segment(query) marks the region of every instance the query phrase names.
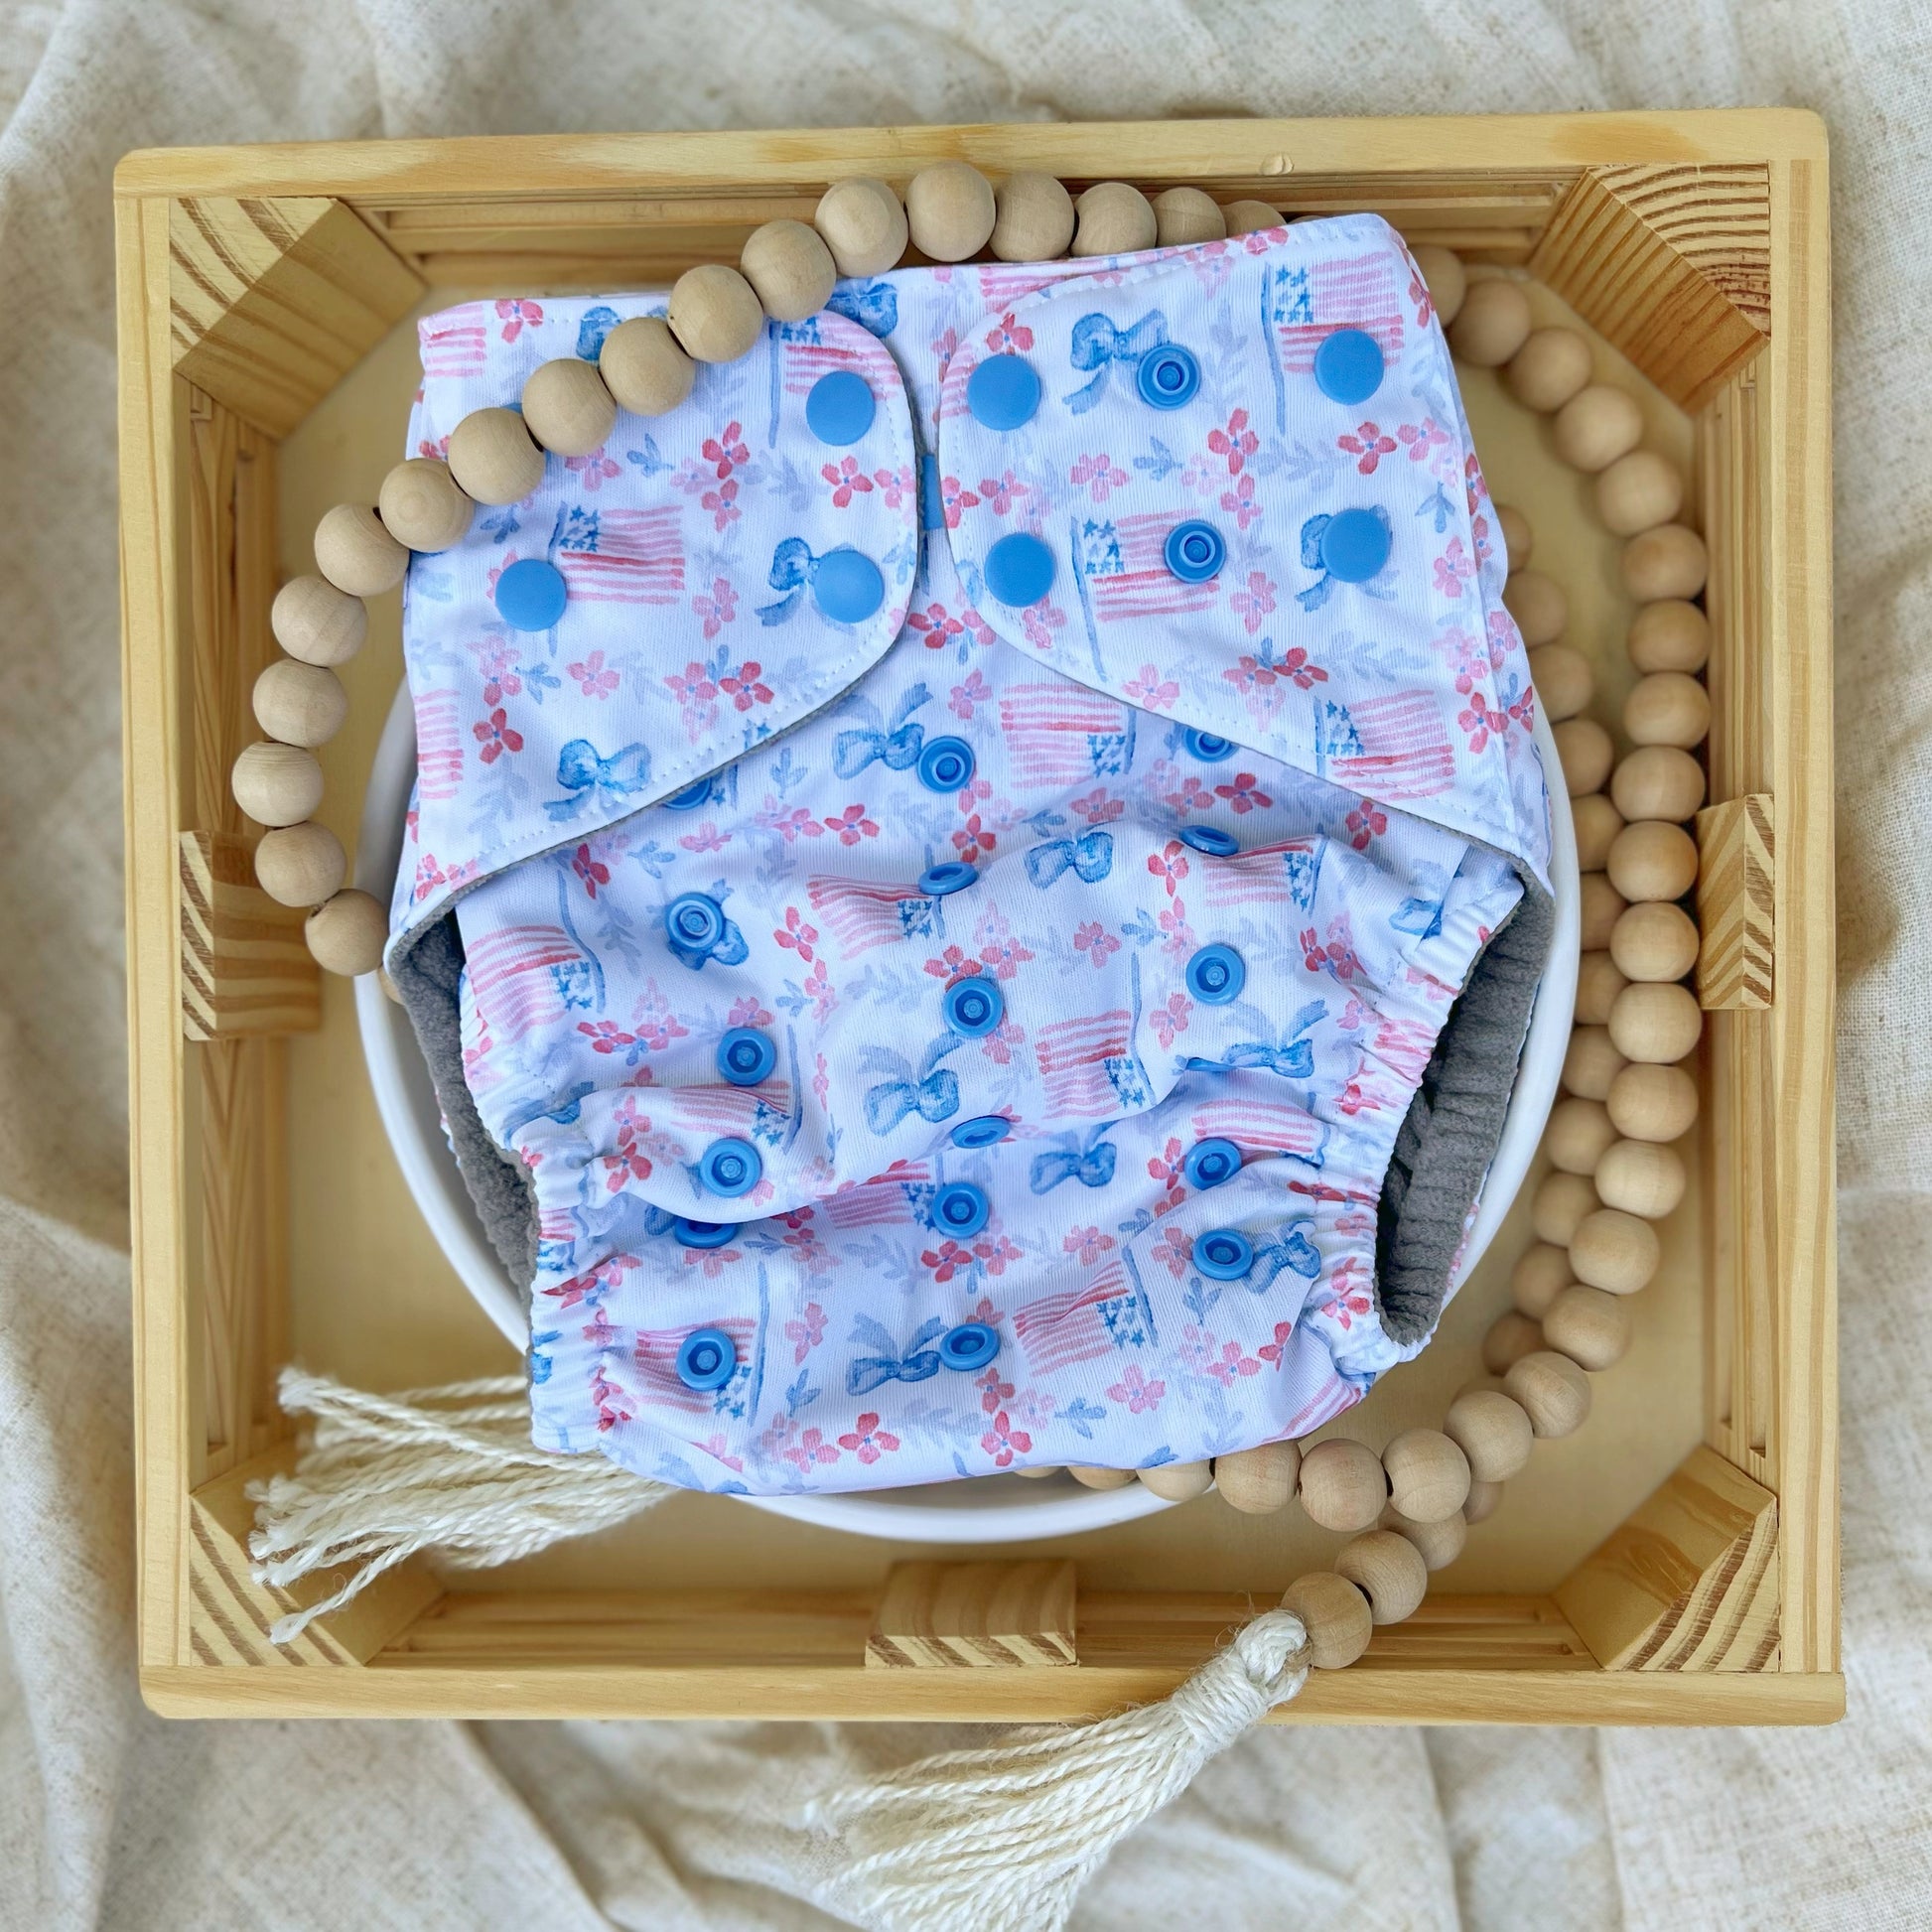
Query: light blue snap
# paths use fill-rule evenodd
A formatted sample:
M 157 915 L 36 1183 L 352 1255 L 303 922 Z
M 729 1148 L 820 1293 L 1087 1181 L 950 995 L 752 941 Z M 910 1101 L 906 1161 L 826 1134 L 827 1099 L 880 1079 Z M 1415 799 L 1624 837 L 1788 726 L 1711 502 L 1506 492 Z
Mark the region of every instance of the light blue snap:
M 997 1144 L 1007 1139 L 1012 1131 L 1012 1123 L 1007 1117 L 1000 1115 L 986 1115 L 972 1118 L 960 1123 L 952 1129 L 949 1137 L 954 1147 L 964 1150 L 975 1150 Z
M 1167 344 L 1152 349 L 1142 357 L 1137 374 L 1137 389 L 1143 401 L 1153 408 L 1168 410 L 1179 408 L 1194 396 L 1200 385 L 1199 363 L 1191 351 L 1177 344 Z
M 1372 336 L 1357 328 L 1341 328 L 1330 333 L 1316 348 L 1312 368 L 1317 387 L 1331 400 L 1350 406 L 1367 401 L 1379 387 L 1386 367 L 1382 350 Z
M 980 1037 L 995 1032 L 1004 1017 L 1004 998 L 996 982 L 982 975 L 975 975 L 956 982 L 947 988 L 942 998 L 942 1012 L 949 1030 L 965 1037 Z
M 672 1235 L 677 1244 L 685 1249 L 708 1250 L 720 1248 L 728 1244 L 739 1232 L 739 1224 L 715 1223 L 679 1216 L 672 1224 Z
M 712 1142 L 698 1163 L 698 1175 L 706 1190 L 725 1197 L 738 1197 L 750 1192 L 760 1178 L 762 1170 L 761 1158 L 754 1145 L 739 1139 L 727 1138 Z
M 705 894 L 692 893 L 679 896 L 666 909 L 667 930 L 676 944 L 694 951 L 702 951 L 715 945 L 723 937 L 726 924 L 725 915 L 717 900 Z
M 1344 582 L 1362 582 L 1376 576 L 1388 561 L 1392 543 L 1391 533 L 1383 518 L 1371 509 L 1349 508 L 1333 514 L 1318 541 L 1322 565 L 1332 576 Z
M 930 790 L 943 792 L 958 791 L 970 782 L 976 767 L 976 756 L 971 745 L 963 739 L 949 736 L 931 740 L 924 745 L 917 762 L 917 773 L 920 783 Z
M 1233 1281 L 1245 1276 L 1253 1264 L 1254 1252 L 1251 1242 L 1236 1229 L 1211 1229 L 1194 1240 L 1191 1257 L 1193 1264 L 1202 1274 L 1214 1280 Z
M 1222 828 L 1206 825 L 1194 825 L 1183 828 L 1178 835 L 1182 843 L 1195 850 L 1211 856 L 1232 856 L 1240 851 L 1239 840 Z
M 682 812 L 699 808 L 711 798 L 712 777 L 708 774 L 661 801 L 665 809 Z
M 509 626 L 520 631 L 539 632 L 558 624 L 568 602 L 568 590 L 562 574 L 554 565 L 541 558 L 527 558 L 508 565 L 498 576 L 493 597 L 500 617 Z
M 1198 583 L 1210 580 L 1219 573 L 1225 562 L 1226 546 L 1221 534 L 1212 524 L 1202 520 L 1186 520 L 1173 526 L 1164 544 L 1164 560 L 1170 573 L 1180 582 Z
M 975 1321 L 961 1323 L 948 1330 L 940 1339 L 939 1352 L 942 1363 L 949 1369 L 967 1371 L 978 1369 L 997 1356 L 1001 1346 L 1000 1335 L 990 1324 Z
M 775 1044 L 765 1034 L 750 1027 L 737 1027 L 727 1031 L 719 1041 L 716 1057 L 717 1066 L 724 1079 L 737 1086 L 754 1086 L 764 1080 L 775 1066 L 777 1054 Z
M 1233 756 L 1237 748 L 1233 742 L 1221 736 L 1190 728 L 1185 732 L 1185 745 L 1191 755 L 1202 761 L 1211 762 L 1222 761 Z
M 1185 976 L 1188 988 L 1197 1000 L 1206 1005 L 1221 1005 L 1230 1003 L 1239 995 L 1245 982 L 1245 963 L 1237 950 L 1225 944 L 1213 943 L 1199 949 L 1186 961 Z
M 851 370 L 833 370 L 817 380 L 807 395 L 805 407 L 806 423 L 813 436 L 823 444 L 845 447 L 859 442 L 871 428 L 877 411 L 873 392 L 862 376 Z
M 1183 1173 L 1190 1184 L 1198 1188 L 1212 1188 L 1233 1177 L 1243 1167 L 1243 1155 L 1238 1145 L 1223 1138 L 1209 1138 L 1196 1143 L 1182 1159 Z
M 967 408 L 974 419 L 985 428 L 1000 433 L 1012 432 L 1030 422 L 1037 410 L 1042 383 L 1031 363 L 1014 353 L 1000 353 L 980 362 L 971 372 L 966 387 Z
M 972 866 L 963 862 L 953 861 L 934 865 L 921 874 L 917 883 L 920 893 L 927 897 L 946 897 L 964 890 L 976 883 L 978 875 Z
M 716 1390 L 728 1383 L 737 1369 L 735 1345 L 726 1331 L 715 1328 L 699 1328 L 688 1334 L 679 1348 L 675 1366 L 678 1378 L 687 1387 L 700 1392 Z
M 823 616 L 836 622 L 856 624 L 874 616 L 885 600 L 884 578 L 876 562 L 851 547 L 831 550 L 818 560 L 811 580 L 814 598 Z
M 1035 605 L 1048 594 L 1055 578 L 1056 562 L 1053 551 L 1040 536 L 1026 532 L 1013 532 L 999 539 L 988 552 L 985 565 L 985 583 L 993 598 L 1011 608 L 1020 609 Z
M 961 1239 L 969 1238 L 982 1230 L 990 1219 L 990 1202 L 982 1189 L 968 1182 L 951 1182 L 939 1188 L 933 1198 L 931 1212 L 933 1226 L 943 1233 Z

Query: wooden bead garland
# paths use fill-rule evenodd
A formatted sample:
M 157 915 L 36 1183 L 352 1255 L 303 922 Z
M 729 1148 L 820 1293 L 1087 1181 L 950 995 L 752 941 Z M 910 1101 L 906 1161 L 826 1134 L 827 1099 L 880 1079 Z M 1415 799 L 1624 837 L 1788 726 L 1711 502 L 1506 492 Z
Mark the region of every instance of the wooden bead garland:
M 531 438 L 521 416 L 508 408 L 488 407 L 470 412 L 453 429 L 447 445 L 447 464 L 457 484 L 475 501 L 496 507 L 518 502 L 535 490 L 544 476 L 544 457 Z
M 995 190 L 996 220 L 988 243 L 995 258 L 1008 262 L 1033 262 L 1055 259 L 1066 252 L 1074 235 L 1075 217 L 1072 198 L 1055 176 L 1022 170 L 1006 178 Z
M 832 184 L 819 201 L 814 215 L 814 226 L 829 248 L 840 277 L 874 277 L 897 266 L 906 247 L 909 231 L 904 209 L 890 185 L 876 179 L 859 177 Z
M 328 511 L 315 531 L 314 548 L 318 569 L 324 579 L 346 595 L 367 598 L 398 586 L 407 568 L 409 552 L 383 526 L 373 506 L 342 504 Z
M 1587 1418 L 1591 1404 L 1590 1387 L 1586 1373 L 1568 1357 L 1546 1348 L 1525 1354 L 1504 1373 L 1504 1392 L 1524 1409 L 1538 1440 L 1558 1439 L 1575 1432 Z
M 1660 1257 L 1660 1243 L 1651 1222 L 1605 1206 L 1585 1217 L 1569 1248 L 1570 1263 L 1578 1282 L 1617 1295 L 1632 1295 L 1648 1285 L 1655 1273 Z
M 1213 1484 L 1212 1464 L 1209 1460 L 1167 1464 L 1141 1470 L 1140 1475 L 1141 1482 L 1154 1493 L 1170 1501 L 1185 1501 L 1205 1493 Z
M 1652 819 L 1624 827 L 1617 814 L 1619 827 L 1602 860 L 1611 883 L 1626 901 L 1668 901 L 1682 898 L 1697 882 L 1698 858 L 1696 844 L 1680 825 Z
M 341 591 L 317 575 L 294 578 L 279 591 L 270 609 L 270 628 L 287 654 L 311 665 L 329 667 L 347 661 L 359 650 L 367 634 L 367 612 L 361 600 Z
M 269 897 L 285 906 L 318 906 L 331 898 L 341 889 L 346 874 L 346 859 L 339 838 L 326 827 L 311 820 L 267 830 L 255 849 L 254 861 L 257 880 Z
M 1156 246 L 1157 221 L 1153 207 L 1144 195 L 1126 183 L 1112 182 L 1096 184 L 1075 200 L 1076 228 L 1070 252 L 1076 258 L 1141 252 Z
M 324 787 L 321 766 L 309 750 L 270 741 L 260 741 L 243 749 L 231 770 L 231 788 L 237 803 L 248 816 L 267 827 L 286 827 L 308 818 L 321 802 Z
M 1579 332 L 1565 328 L 1534 329 L 1507 367 L 1505 381 L 1517 400 L 1538 413 L 1548 414 L 1562 407 L 1588 383 L 1592 358 L 1587 341 Z
M 430 458 L 413 458 L 395 466 L 385 478 L 378 494 L 378 511 L 386 530 L 411 551 L 436 553 L 456 545 L 469 531 L 477 505 L 457 484 L 446 463 Z
M 1291 1583 L 1281 1599 L 1281 1606 L 1296 1613 L 1306 1627 L 1311 1665 L 1317 1670 L 1343 1669 L 1357 1660 L 1368 1647 L 1374 1620 L 1367 1595 L 1346 1578 L 1333 1572 L 1311 1572 Z
M 1579 1024 L 1606 1025 L 1617 995 L 1628 982 L 1606 949 L 1600 952 L 1586 952 L 1580 962 L 1576 1019 Z
M 1478 1486 L 1501 1484 L 1526 1466 L 1533 1449 L 1534 1433 L 1528 1414 L 1517 1402 L 1501 1391 L 1469 1390 L 1456 1397 L 1445 1419 L 1444 1431 L 1462 1451 L 1471 1473 L 1471 1495 Z
M 1258 232 L 1286 225 L 1286 215 L 1272 205 L 1254 199 L 1242 199 L 1228 204 L 1223 211 L 1227 233 L 1230 237 L 1252 232 Z
M 257 722 L 268 737 L 289 745 L 311 750 L 332 740 L 346 719 L 347 694 L 332 670 L 284 656 L 264 668 L 257 678 L 250 699 Z
M 1510 505 L 1496 504 L 1494 508 L 1498 527 L 1503 539 L 1505 550 L 1504 560 L 1507 572 L 1513 573 L 1527 566 L 1533 551 L 1533 538 L 1531 527 L 1521 511 Z
M 1693 817 L 1705 799 L 1705 780 L 1701 766 L 1685 750 L 1667 746 L 1643 746 L 1624 758 L 1613 772 L 1609 791 L 1618 811 L 1630 822 L 1651 818 L 1679 824 Z
M 1631 1140 L 1665 1143 L 1677 1141 L 1696 1121 L 1700 1103 L 1696 1081 L 1682 1066 L 1632 1062 L 1613 1081 L 1605 1110 L 1618 1135 Z
M 1594 693 L 1594 672 L 1582 652 L 1561 642 L 1550 642 L 1531 649 L 1529 659 L 1532 679 L 1545 713 L 1553 725 L 1584 712 Z
M 1369 1603 L 1373 1623 L 1381 1625 L 1403 1621 L 1420 1605 L 1427 1588 L 1427 1570 L 1421 1554 L 1410 1541 L 1391 1531 L 1375 1529 L 1353 1538 L 1335 1558 L 1334 1572 L 1357 1587 Z
M 1380 1527 L 1395 1532 L 1413 1545 L 1430 1573 L 1449 1566 L 1460 1556 L 1466 1544 L 1467 1524 L 1460 1510 L 1433 1522 L 1418 1522 L 1403 1516 L 1392 1506 L 1384 1511 Z
M 672 286 L 667 309 L 668 326 L 682 347 L 695 361 L 717 363 L 734 361 L 749 353 L 763 330 L 765 317 L 758 295 L 742 273 L 724 264 L 703 263 L 685 271 Z
M 1681 1202 L 1689 1180 L 1682 1158 L 1668 1145 L 1623 1139 L 1606 1152 L 1599 1163 L 1593 1181 L 1599 1198 L 1606 1205 L 1652 1220 L 1667 1217 Z
M 1531 312 L 1527 296 L 1515 281 L 1497 275 L 1469 284 L 1458 314 L 1449 330 L 1450 345 L 1458 358 L 1479 367 L 1496 367 L 1510 360 L 1524 345 L 1531 330 Z
M 1568 620 L 1568 599 L 1561 587 L 1553 579 L 1538 571 L 1523 569 L 1508 577 L 1503 596 L 1504 605 L 1516 621 L 1525 643 L 1532 648 L 1552 643 L 1564 633 Z
M 1595 475 L 1638 446 L 1643 431 L 1640 406 L 1623 390 L 1607 385 L 1590 385 L 1572 397 L 1555 416 L 1551 429 L 1557 453 L 1571 467 L 1589 475 Z
M 1626 642 L 1630 661 L 1641 674 L 1670 671 L 1697 673 L 1708 663 L 1711 644 L 1709 623 L 1701 608 L 1682 599 L 1670 598 L 1645 605 L 1632 623 Z
M 1553 728 L 1566 788 L 1574 796 L 1596 792 L 1610 775 L 1614 764 L 1614 745 L 1608 732 L 1594 720 L 1587 717 L 1574 717 Z
M 618 407 L 596 366 L 573 355 L 542 362 L 526 380 L 521 397 L 521 412 L 527 433 L 541 449 L 566 458 L 585 458 L 602 447 L 616 424 Z
M 1467 1495 L 1471 1472 L 1463 1451 L 1446 1433 L 1425 1429 L 1412 1429 L 1400 1434 L 1385 1447 L 1381 1460 L 1388 1479 L 1389 1503 L 1409 1521 L 1432 1524 L 1458 1513 Z
M 1362 1530 L 1376 1523 L 1388 1498 L 1388 1484 L 1382 1461 L 1366 1446 L 1347 1438 L 1333 1438 L 1319 1443 L 1304 1453 L 1298 1489 L 1308 1516 L 1321 1528 L 1342 1532 Z
M 1283 1509 L 1295 1496 L 1301 1461 L 1300 1446 L 1293 1442 L 1279 1442 L 1215 1458 L 1214 1467 L 1215 1486 L 1223 1501 L 1242 1513 L 1263 1514 Z
M 769 318 L 786 323 L 802 322 L 821 311 L 832 294 L 837 272 L 830 250 L 815 229 L 795 220 L 779 219 L 764 223 L 749 237 L 741 254 L 740 268 Z
M 338 892 L 311 914 L 305 925 L 305 938 L 311 952 L 326 970 L 348 977 L 374 971 L 380 964 L 387 933 L 387 913 L 380 903 L 367 894 L 351 889 Z
M 1161 247 L 1191 245 L 1225 238 L 1227 231 L 1226 219 L 1219 206 L 1200 189 L 1176 186 L 1154 197 L 1151 204 L 1156 217 L 1156 243 Z
M 658 417 L 681 405 L 689 395 L 695 379 L 695 364 L 680 346 L 663 317 L 637 317 L 620 324 L 606 337 L 599 358 L 599 370 L 617 403 L 624 410 L 643 417 Z
M 1549 1173 L 1539 1185 L 1532 1199 L 1532 1223 L 1538 1240 L 1567 1250 L 1581 1220 L 1599 1203 L 1590 1175 L 1559 1171 Z
M 1557 1295 L 1573 1281 L 1567 1249 L 1549 1242 L 1537 1241 L 1518 1260 L 1511 1277 L 1512 1298 L 1516 1309 L 1531 1319 L 1540 1321 Z
M 1620 1360 L 1628 1345 L 1631 1323 L 1627 1300 L 1587 1285 L 1572 1285 L 1559 1296 L 1544 1319 L 1544 1333 L 1552 1348 L 1590 1372 L 1602 1372 Z
M 911 244 L 934 262 L 955 263 L 969 259 L 985 246 L 995 227 L 997 215 L 995 193 L 984 175 L 965 161 L 942 161 L 924 169 L 912 178 L 904 200 Z
M 1611 801 L 1601 792 L 1585 795 L 1573 800 L 1572 812 L 1578 847 L 1580 872 L 1606 871 L 1615 841 L 1624 829 L 1624 822 Z

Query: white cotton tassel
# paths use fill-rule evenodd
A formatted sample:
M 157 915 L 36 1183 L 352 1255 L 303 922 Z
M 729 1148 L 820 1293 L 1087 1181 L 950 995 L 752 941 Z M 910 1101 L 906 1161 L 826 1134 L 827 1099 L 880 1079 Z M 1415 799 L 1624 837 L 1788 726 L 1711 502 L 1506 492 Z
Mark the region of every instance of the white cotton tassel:
M 868 1784 L 816 1798 L 805 1812 L 805 1825 L 835 1838 L 828 1850 L 839 1870 L 829 1889 L 840 1910 L 877 1932 L 1058 1932 L 1084 1883 L 1123 1836 L 1185 1789 L 1201 1768 L 1274 1708 L 1299 1694 L 1309 1671 L 1305 1625 L 1293 1612 L 1281 1608 L 1258 1616 L 1166 1700 L 1088 1724 L 1024 1733 L 1014 1742 L 930 1756 Z
M 396 1564 L 425 1551 L 460 1569 L 489 1567 L 613 1525 L 672 1494 L 670 1487 L 636 1476 L 598 1454 L 556 1455 L 531 1445 L 527 1384 L 517 1375 L 375 1396 L 292 1367 L 281 1372 L 278 1394 L 283 1411 L 315 1418 L 293 1473 L 250 1485 L 246 1494 L 260 1506 L 249 1544 L 256 1582 L 282 1588 L 318 1571 L 348 1567 L 348 1577 L 331 1595 L 276 1620 L 269 1633 L 276 1644 L 292 1641 L 316 1618 L 341 1607 Z

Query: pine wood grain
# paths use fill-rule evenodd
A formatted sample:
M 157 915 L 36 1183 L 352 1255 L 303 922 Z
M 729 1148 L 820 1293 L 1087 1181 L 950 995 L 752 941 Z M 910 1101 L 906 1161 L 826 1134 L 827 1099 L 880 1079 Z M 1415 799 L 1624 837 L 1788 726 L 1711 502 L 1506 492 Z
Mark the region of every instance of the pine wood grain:
M 1697 901 L 1701 940 L 1697 971 L 1698 999 L 1704 1009 L 1766 1008 L 1774 1003 L 1774 803 L 1767 793 L 1750 793 L 1702 810 L 1696 819 L 1700 859 Z
M 281 906 L 254 883 L 252 842 L 233 835 L 187 832 L 180 835 L 182 988 L 182 1029 L 189 1039 L 199 1041 L 316 1030 L 321 1024 L 320 972 L 303 939 L 305 908 Z
M 1071 1562 L 1024 1561 L 987 1563 L 920 1562 L 896 1564 L 889 1573 L 867 1639 L 864 1659 L 869 1667 L 903 1669 L 932 1668 L 1065 1667 L 1075 1664 L 1075 1567 Z

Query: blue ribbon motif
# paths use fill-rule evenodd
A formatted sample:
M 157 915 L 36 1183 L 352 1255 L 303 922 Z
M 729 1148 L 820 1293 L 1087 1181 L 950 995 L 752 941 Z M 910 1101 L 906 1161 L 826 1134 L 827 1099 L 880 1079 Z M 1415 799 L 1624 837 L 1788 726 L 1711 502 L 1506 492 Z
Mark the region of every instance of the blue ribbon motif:
M 633 743 L 602 759 L 589 740 L 575 739 L 561 747 L 557 775 L 559 783 L 573 794 L 593 790 L 619 800 L 643 789 L 649 782 L 649 753 L 643 745 Z
M 774 603 L 757 608 L 760 623 L 767 627 L 786 621 L 795 612 L 814 578 L 820 562 L 804 539 L 796 536 L 782 539 L 775 548 L 768 581 L 771 588 L 784 594 Z
M 897 293 L 892 283 L 881 278 L 861 284 L 846 282 L 838 284 L 823 306 L 855 323 L 877 338 L 884 339 L 892 335 L 898 320 Z
M 1076 839 L 1060 839 L 1041 843 L 1029 850 L 1024 858 L 1032 884 L 1040 889 L 1050 888 L 1070 867 L 1082 882 L 1092 885 L 1108 877 L 1113 863 L 1113 837 L 1108 831 L 1095 829 Z
M 1284 1269 L 1308 1281 L 1314 1281 L 1320 1273 L 1320 1256 L 1309 1234 L 1313 1221 L 1305 1219 L 1293 1223 L 1285 1237 L 1257 1248 L 1254 1267 L 1244 1283 L 1252 1292 L 1259 1292 L 1270 1286 Z
M 1219 1059 L 1189 1058 L 1185 1064 L 1190 1070 L 1221 1071 L 1240 1069 L 1267 1070 L 1288 1078 L 1307 1080 L 1312 1077 L 1314 1068 L 1312 1045 L 1308 1039 L 1297 1039 L 1285 1045 L 1261 1041 L 1236 1043 Z
M 855 1396 L 864 1395 L 891 1381 L 912 1383 L 929 1379 L 937 1373 L 941 1365 L 938 1350 L 929 1348 L 917 1350 L 900 1359 L 875 1356 L 854 1358 L 847 1367 L 847 1392 Z
M 867 1090 L 864 1103 L 868 1120 L 874 1133 L 884 1135 L 913 1113 L 932 1125 L 952 1116 L 961 1104 L 957 1076 L 950 1068 L 941 1068 L 919 1081 L 897 1080 L 880 1083 Z
M 839 733 L 834 740 L 833 759 L 835 770 L 841 778 L 854 778 L 876 759 L 892 770 L 906 770 L 915 764 L 923 748 L 923 728 L 914 721 L 890 732 L 868 729 L 855 729 Z
M 1096 371 L 1088 383 L 1063 399 L 1073 413 L 1087 413 L 1102 399 L 1107 390 L 1111 365 L 1117 363 L 1128 369 L 1136 368 L 1145 354 L 1168 342 L 1167 325 L 1163 313 L 1153 310 L 1122 333 L 1105 314 L 1095 312 L 1078 319 L 1071 332 L 1070 355 L 1074 369 Z
M 1090 1188 L 1105 1186 L 1114 1176 L 1118 1152 L 1114 1145 L 1104 1142 L 1083 1152 L 1066 1149 L 1048 1149 L 1035 1155 L 1029 1170 L 1030 1188 L 1035 1194 L 1044 1194 L 1071 1177 Z

